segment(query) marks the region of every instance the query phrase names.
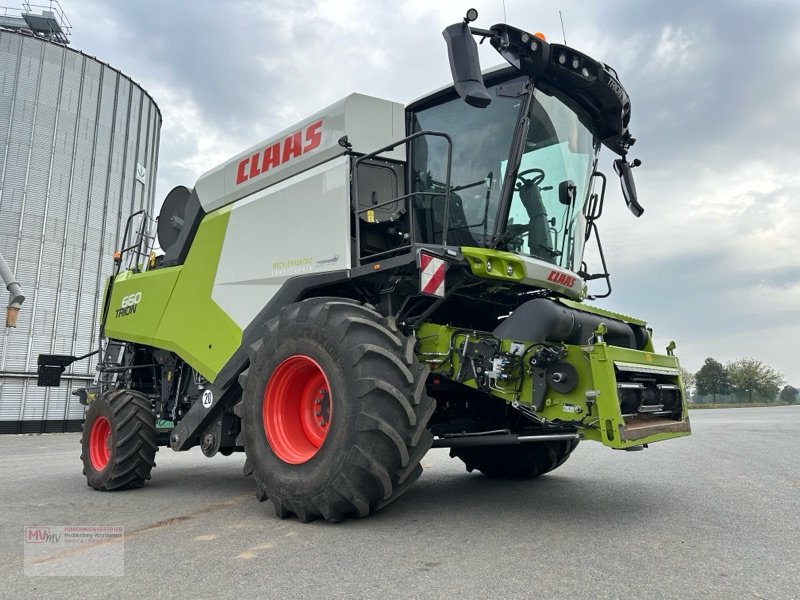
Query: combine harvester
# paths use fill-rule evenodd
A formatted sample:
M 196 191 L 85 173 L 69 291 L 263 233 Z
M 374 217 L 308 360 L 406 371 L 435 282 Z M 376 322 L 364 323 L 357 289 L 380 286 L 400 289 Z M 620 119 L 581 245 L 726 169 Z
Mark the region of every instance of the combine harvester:
M 657 354 L 646 322 L 588 305 L 587 280 L 609 280 L 595 224 L 602 212 L 607 178 L 595 168 L 602 145 L 619 156 L 614 162 L 629 209 L 641 216 L 627 154 L 634 140 L 629 131 L 630 100 L 613 69 L 569 47 L 502 23 L 487 30 L 470 27 L 478 13 L 471 9 L 463 21 L 444 29 L 455 83 L 407 106 L 355 93 L 201 176 L 193 189 L 175 188 L 164 202 L 156 230 L 163 255 L 153 254 L 147 214 L 132 215 L 103 301 L 101 358 L 96 383 L 80 393 L 87 408 L 82 440 L 84 472 L 90 486 L 101 491 L 138 487 L 149 479 L 159 445 L 181 452 L 199 445 L 206 456 L 246 452 L 245 472 L 255 477 L 258 500 L 271 500 L 279 517 L 297 515 L 301 521 L 367 516 L 395 500 L 421 475 L 421 460 L 431 447 L 450 447 L 452 456 L 492 478 L 533 478 L 561 466 L 581 440 L 593 440 L 611 448 L 632 450 L 691 433 L 674 345 Z M 73 357 L 41 355 L 40 384 L 55 385 Z M 511 66 L 481 73 L 475 37 L 488 41 Z M 589 240 L 598 246 L 602 269 L 590 274 L 582 256 Z

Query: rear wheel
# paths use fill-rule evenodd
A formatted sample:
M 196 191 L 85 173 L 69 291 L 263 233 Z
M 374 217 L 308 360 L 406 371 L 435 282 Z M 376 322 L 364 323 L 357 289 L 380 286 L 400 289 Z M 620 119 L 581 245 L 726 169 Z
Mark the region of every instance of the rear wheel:
M 102 491 L 119 490 L 140 487 L 149 479 L 151 470 L 155 465 L 154 457 L 157 450 L 155 420 L 149 399 L 139 393 L 129 390 L 116 390 L 99 395 L 89 406 L 83 423 L 82 452 L 83 471 L 89 486 Z
M 464 462 L 468 473 L 477 470 L 490 478 L 505 479 L 531 479 L 556 469 L 564 463 L 578 444 L 578 440 L 559 440 L 553 441 L 525 443 L 518 445 L 452 448 L 449 456 L 459 458 Z
M 401 334 L 391 318 L 386 318 L 367 307 L 346 299 L 313 299 L 286 306 L 279 317 L 268 323 L 264 339 L 251 347 L 251 367 L 239 378 L 244 390 L 242 415 L 248 466 L 256 479 L 258 500 L 271 500 L 279 517 L 296 515 L 304 522 L 320 517 L 336 522 L 350 516 L 363 517 L 387 505 L 401 495 L 421 474 L 421 459 L 433 443 L 427 424 L 435 405 L 424 391 L 428 370 L 417 363 L 412 341 Z

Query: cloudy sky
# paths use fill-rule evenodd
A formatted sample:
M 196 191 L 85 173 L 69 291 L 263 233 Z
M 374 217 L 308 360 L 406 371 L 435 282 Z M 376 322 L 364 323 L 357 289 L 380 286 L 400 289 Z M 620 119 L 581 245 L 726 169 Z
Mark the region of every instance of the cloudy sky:
M 634 173 L 645 215 L 637 220 L 626 210 L 616 182 L 609 189 L 601 231 L 615 292 L 601 305 L 649 320 L 660 348 L 674 338 L 684 366 L 695 372 L 709 355 L 723 362 L 748 356 L 760 359 L 784 373 L 788 382 L 800 388 L 800 383 L 800 277 L 800 4 L 795 0 L 691 0 L 609 0 L 602 2 L 505 0 L 506 22 L 562 41 L 558 10 L 562 10 L 568 44 L 615 67 L 632 98 L 632 131 L 638 141 L 631 154 L 644 162 Z M 447 82 L 450 76 L 442 30 L 474 5 L 480 12 L 478 27 L 504 21 L 503 0 L 432 1 L 428 0 L 311 1 L 299 0 L 228 1 L 200 0 L 61 0 L 73 25 L 72 45 L 124 71 L 151 93 L 163 114 L 157 199 L 162 199 L 175 184 L 191 186 L 202 172 L 354 90 L 405 103 Z M 503 61 L 488 45 L 481 50 L 484 68 Z M 612 155 L 605 150 L 600 166 L 610 175 Z

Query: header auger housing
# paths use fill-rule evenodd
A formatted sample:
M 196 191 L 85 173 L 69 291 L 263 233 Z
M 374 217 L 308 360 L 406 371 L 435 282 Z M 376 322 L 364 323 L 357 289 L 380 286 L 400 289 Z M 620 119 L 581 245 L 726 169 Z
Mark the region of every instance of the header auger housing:
M 259 500 L 271 499 L 278 516 L 335 520 L 370 514 L 396 499 L 421 475 L 420 460 L 431 447 L 446 447 L 468 467 L 496 477 L 532 478 L 561 466 L 582 438 L 620 449 L 634 449 L 690 433 L 677 357 L 656 352 L 646 322 L 590 306 L 587 282 L 609 273 L 590 274 L 582 253 L 602 211 L 605 178 L 596 168 L 602 144 L 620 156 L 617 166 L 630 207 L 639 207 L 628 163 L 630 100 L 613 69 L 583 54 L 501 23 L 487 30 L 471 29 L 466 21 L 445 29 L 455 83 L 407 106 L 355 93 L 203 174 L 192 189 L 176 188 L 165 201 L 157 228 L 163 255 L 154 253 L 148 215 L 138 214 L 129 223 L 103 303 L 101 360 L 96 384 L 80 392 L 87 409 L 84 430 L 84 469 L 91 487 L 103 490 L 134 488 L 149 478 L 158 445 L 182 451 L 198 445 L 207 456 L 246 451 L 246 473 L 254 475 Z M 481 72 L 473 36 L 486 37 L 511 66 Z M 73 357 L 41 356 L 43 383 L 53 385 Z M 145 424 L 133 432 L 131 420 Z

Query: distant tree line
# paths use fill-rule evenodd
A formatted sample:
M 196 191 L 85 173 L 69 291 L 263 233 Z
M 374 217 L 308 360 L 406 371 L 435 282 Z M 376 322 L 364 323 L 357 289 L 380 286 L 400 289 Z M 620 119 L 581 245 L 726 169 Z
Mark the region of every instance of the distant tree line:
M 687 390 L 694 390 L 693 402 L 727 403 L 779 402 L 793 404 L 800 401 L 800 390 L 786 383 L 783 374 L 760 361 L 752 358 L 745 358 L 723 364 L 712 358 L 707 358 L 700 370 L 695 373 L 682 370 L 682 377 Z

